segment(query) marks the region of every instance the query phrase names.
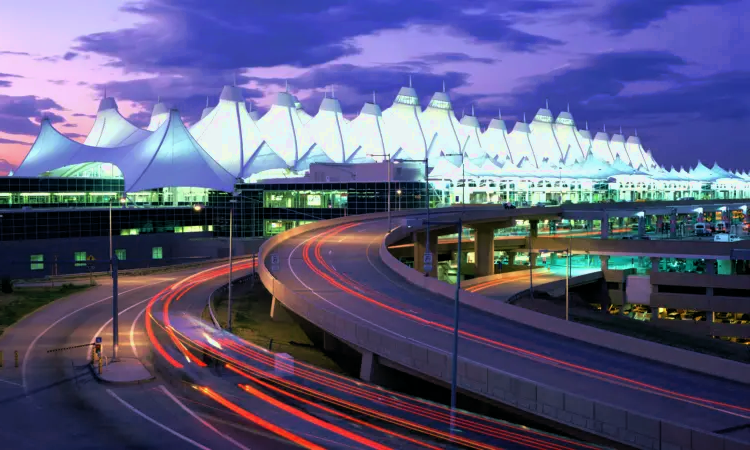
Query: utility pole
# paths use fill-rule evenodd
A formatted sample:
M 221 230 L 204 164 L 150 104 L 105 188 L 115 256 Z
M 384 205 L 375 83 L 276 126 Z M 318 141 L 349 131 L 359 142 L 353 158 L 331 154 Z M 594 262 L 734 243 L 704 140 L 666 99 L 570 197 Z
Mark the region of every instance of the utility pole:
M 118 357 L 119 341 L 119 323 L 118 319 L 119 315 L 118 298 L 118 261 L 115 254 L 111 260 L 113 287 L 112 301 L 113 303 L 113 320 L 112 324 L 113 328 L 113 353 L 112 362 L 117 361 Z

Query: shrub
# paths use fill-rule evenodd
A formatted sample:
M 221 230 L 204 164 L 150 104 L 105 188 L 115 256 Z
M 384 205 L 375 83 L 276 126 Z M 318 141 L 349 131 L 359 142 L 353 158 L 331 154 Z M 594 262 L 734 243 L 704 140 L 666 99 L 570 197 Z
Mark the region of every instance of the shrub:
M 12 280 L 8 277 L 3 277 L 0 281 L 0 291 L 3 293 L 9 294 L 13 292 L 13 284 Z

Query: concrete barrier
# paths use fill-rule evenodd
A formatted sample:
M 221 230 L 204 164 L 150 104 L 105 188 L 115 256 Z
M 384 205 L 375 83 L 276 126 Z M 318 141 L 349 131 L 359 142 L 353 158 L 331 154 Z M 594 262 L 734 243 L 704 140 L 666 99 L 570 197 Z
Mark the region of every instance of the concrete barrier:
M 646 341 L 549 316 L 489 298 L 480 294 L 462 291 L 459 298 L 462 303 L 501 317 L 543 330 L 610 349 L 712 376 L 742 383 L 750 384 L 750 371 L 746 364 Z M 388 235 L 382 244 L 379 253 L 382 260 L 389 268 L 408 281 L 429 291 L 451 299 L 455 298 L 455 287 L 448 283 L 428 277 L 402 263 L 390 254 L 386 247 L 410 234 L 413 230 L 399 228 Z
M 687 450 L 721 449 L 726 450 L 750 450 L 750 445 L 718 435 L 685 427 L 678 424 L 631 412 L 616 406 L 569 394 L 554 388 L 459 357 L 457 380 L 459 388 L 549 419 L 608 439 L 642 449 Z M 365 323 L 349 314 L 330 311 L 316 306 L 320 299 L 310 292 L 289 289 L 277 280 L 265 265 L 266 256 L 276 247 L 292 238 L 309 231 L 326 229 L 339 224 L 367 219 L 384 218 L 384 214 L 343 218 L 310 224 L 290 230 L 272 238 L 261 247 L 258 274 L 265 287 L 288 308 L 339 339 L 431 378 L 448 383 L 451 378 L 450 353 L 404 337 L 392 331 Z M 421 285 L 418 281 L 422 275 L 410 269 L 417 276 L 414 283 Z M 405 278 L 410 279 L 408 272 Z

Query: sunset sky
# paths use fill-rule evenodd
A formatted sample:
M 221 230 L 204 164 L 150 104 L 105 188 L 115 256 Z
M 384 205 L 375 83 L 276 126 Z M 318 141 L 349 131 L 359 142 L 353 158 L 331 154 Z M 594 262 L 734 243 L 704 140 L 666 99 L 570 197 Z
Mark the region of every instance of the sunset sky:
M 37 0 L 32 2 L 2 2 L 0 9 L 0 163 L 19 164 L 36 136 L 40 117 L 49 116 L 55 127 L 77 141 L 88 133 L 104 89 L 117 99 L 122 114 L 144 127 L 157 97 L 178 108 L 188 124 L 198 119 L 208 97 L 214 105 L 223 85 L 237 81 L 254 107 L 264 111 L 287 81 L 309 112 L 316 112 L 325 91 L 333 85 L 347 115 L 355 115 L 375 90 L 380 106 L 387 107 L 410 76 L 424 103 L 445 81 L 458 115 L 473 105 L 484 126 L 500 109 L 508 123 L 525 115 L 530 119 L 547 98 L 555 114 L 569 106 L 581 129 L 587 120 L 591 129 L 615 132 L 621 125 L 628 136 L 636 129 L 646 148 L 651 148 L 659 164 L 694 166 L 698 159 L 728 168 L 750 168 L 750 0 L 486 0 L 273 0 L 154 0 L 132 1 Z

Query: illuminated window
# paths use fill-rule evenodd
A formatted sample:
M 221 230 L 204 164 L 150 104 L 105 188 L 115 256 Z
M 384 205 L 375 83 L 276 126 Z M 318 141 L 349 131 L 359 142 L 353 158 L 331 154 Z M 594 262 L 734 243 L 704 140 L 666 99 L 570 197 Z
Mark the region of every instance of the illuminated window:
M 152 250 L 152 259 L 163 259 L 163 248 L 161 247 L 153 247 Z
M 439 100 L 433 100 L 430 102 L 430 106 L 436 108 L 440 109 L 449 110 L 451 109 L 451 103 L 447 101 Z
M 395 102 L 407 105 L 414 106 L 418 105 L 418 100 L 416 97 L 399 95 L 396 98 Z
M 123 261 L 126 260 L 126 250 L 124 249 L 116 249 L 115 251 L 115 255 L 119 261 Z
M 30 262 L 31 260 L 30 269 L 33 270 L 43 270 L 44 268 L 44 256 L 41 254 L 38 254 L 34 255 L 30 255 Z
M 74 260 L 76 261 L 75 266 L 77 267 L 81 267 L 86 265 L 85 260 L 86 262 L 87 254 L 86 252 L 75 252 L 74 255 Z

